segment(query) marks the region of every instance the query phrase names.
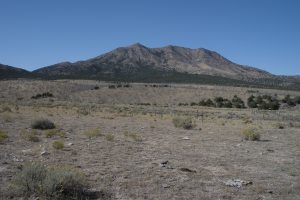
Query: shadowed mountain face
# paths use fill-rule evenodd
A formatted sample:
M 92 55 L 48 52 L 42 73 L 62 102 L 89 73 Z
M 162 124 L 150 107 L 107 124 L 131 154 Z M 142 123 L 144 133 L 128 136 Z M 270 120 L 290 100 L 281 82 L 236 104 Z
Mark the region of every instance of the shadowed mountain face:
M 208 75 L 225 77 L 232 79 L 243 80 L 265 78 L 273 78 L 274 76 L 267 72 L 258 69 L 236 64 L 228 60 L 217 53 L 203 48 L 197 49 L 192 49 L 174 46 L 168 46 L 160 48 L 148 48 L 140 44 L 135 44 L 128 47 L 124 47 L 118 48 L 110 52 L 88 60 L 74 63 L 61 63 L 39 69 L 33 72 L 40 74 L 50 76 L 67 76 L 84 75 L 88 76 L 121 75 L 131 75 L 136 73 L 140 73 L 151 70 L 152 71 L 168 72 L 173 71 L 180 73 Z
M 26 70 L 10 66 L 6 65 L 0 64 L 0 79 L 5 79 L 20 78 L 29 76 L 30 72 L 26 71 Z

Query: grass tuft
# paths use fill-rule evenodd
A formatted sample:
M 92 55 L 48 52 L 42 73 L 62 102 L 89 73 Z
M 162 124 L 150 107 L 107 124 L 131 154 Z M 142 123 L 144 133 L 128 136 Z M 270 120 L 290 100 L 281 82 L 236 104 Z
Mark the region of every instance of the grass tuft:
M 13 179 L 10 190 L 17 196 L 22 196 L 26 198 L 34 195 L 39 197 L 42 199 L 51 199 L 55 200 L 68 199 L 86 199 L 87 183 L 84 174 L 70 167 L 47 167 L 40 163 L 32 162 L 24 165 L 22 169 Z
M 64 148 L 64 142 L 59 140 L 56 140 L 52 142 L 53 149 L 54 148 L 59 150 Z
M 6 138 L 7 140 L 8 136 L 4 131 L 0 129 L 0 143 L 2 143 Z
M 192 118 L 188 117 L 177 117 L 173 118 L 173 121 L 172 121 L 175 127 L 177 128 L 192 129 L 196 126 L 195 125 L 193 122 Z
M 113 134 L 112 133 L 108 133 L 108 135 L 107 133 L 105 137 L 107 141 L 114 141 L 115 138 Z
M 92 128 L 94 129 L 89 129 L 84 132 L 85 135 L 90 139 L 101 135 L 101 130 L 98 128 Z
M 242 133 L 244 137 L 245 140 L 255 141 L 259 141 L 260 139 L 260 135 L 259 133 L 254 130 L 256 129 L 251 128 L 247 128 L 243 130 Z
M 40 140 L 40 139 L 36 130 L 22 130 L 21 133 L 21 137 L 26 140 L 28 141 L 35 142 L 39 142 Z

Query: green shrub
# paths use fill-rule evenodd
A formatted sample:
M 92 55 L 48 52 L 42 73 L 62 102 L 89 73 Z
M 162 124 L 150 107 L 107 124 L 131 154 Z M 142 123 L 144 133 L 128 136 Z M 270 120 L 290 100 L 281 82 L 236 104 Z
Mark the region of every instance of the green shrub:
M 245 104 L 243 100 L 240 98 L 236 96 L 238 95 L 234 95 L 234 96 L 231 101 L 232 102 L 232 106 L 235 108 L 245 108 Z
M 4 131 L 0 129 L 0 143 L 4 141 L 4 140 L 8 138 L 8 136 Z
M 248 99 L 247 103 L 249 108 L 256 108 L 266 110 L 278 110 L 280 108 L 280 104 L 277 98 L 269 95 L 265 95 L 261 96 L 260 95 L 255 97 L 256 96 L 251 95 Z
M 285 125 L 281 123 L 276 123 L 275 126 L 275 128 L 280 129 L 284 129 L 285 127 Z
M 25 197 L 28 197 L 33 195 L 38 197 L 42 199 L 51 199 L 55 200 L 70 199 L 86 199 L 87 182 L 83 174 L 77 170 L 70 167 L 54 167 L 50 168 L 45 166 L 40 163 L 26 163 L 23 168 L 13 179 L 11 187 L 12 191 L 18 195 Z
M 198 105 L 203 106 L 211 107 L 215 107 L 215 103 L 210 99 L 206 99 L 208 100 L 201 100 Z
M 192 118 L 188 117 L 174 117 L 172 121 L 175 127 L 178 128 L 191 129 L 195 127 L 195 123 L 194 125 Z
M 4 107 L 3 107 L 1 112 L 12 112 L 12 109 L 10 107 L 6 106 Z
M 12 192 L 16 193 L 18 195 L 23 195 L 27 197 L 33 194 L 41 194 L 43 190 L 43 183 L 46 177 L 47 173 L 47 168 L 43 165 L 41 163 L 37 163 L 33 162 L 34 163 L 26 163 L 23 167 L 21 172 L 17 173 L 12 182 Z
M 38 94 L 36 95 L 31 97 L 32 99 L 36 99 L 43 98 L 53 97 L 53 94 L 49 92 L 44 92 L 46 93 Z
M 139 142 L 143 140 L 142 139 L 141 136 L 135 133 L 124 132 L 124 135 L 127 137 L 131 138 L 135 141 Z
M 40 140 L 40 139 L 36 130 L 23 130 L 21 133 L 21 137 L 26 140 L 28 141 L 35 142 L 39 142 Z
M 96 137 L 101 135 L 101 130 L 98 128 L 95 128 L 87 130 L 83 133 L 87 136 L 87 137 L 91 139 L 91 138 Z
M 64 147 L 64 142 L 59 140 L 56 140 L 55 142 L 54 140 L 52 144 L 53 148 L 58 149 L 63 149 Z
M 83 174 L 77 170 L 74 169 L 69 167 L 55 167 L 48 169 L 48 172 L 43 184 L 43 190 L 44 196 L 45 196 L 51 199 L 81 199 L 85 196 L 87 185 L 87 183 Z
M 190 106 L 195 106 L 200 105 L 195 102 L 192 102 L 191 101 Z
M 47 119 L 39 119 L 41 120 L 37 120 L 34 122 L 33 123 L 31 127 L 34 129 L 46 130 L 47 129 L 54 129 L 55 127 L 54 123 Z
M 188 103 L 180 103 L 182 102 L 178 103 L 178 106 L 188 106 Z
M 114 141 L 114 135 L 111 133 L 108 133 L 108 135 L 107 133 L 105 137 L 107 141 Z
M 245 140 L 256 141 L 260 140 L 260 134 L 257 132 L 252 128 L 247 128 L 243 130 L 242 133 L 244 137 Z
M 55 129 L 49 129 L 51 130 L 47 130 L 45 131 L 45 135 L 47 138 L 51 138 L 55 136 L 64 137 L 65 137 L 65 132 Z

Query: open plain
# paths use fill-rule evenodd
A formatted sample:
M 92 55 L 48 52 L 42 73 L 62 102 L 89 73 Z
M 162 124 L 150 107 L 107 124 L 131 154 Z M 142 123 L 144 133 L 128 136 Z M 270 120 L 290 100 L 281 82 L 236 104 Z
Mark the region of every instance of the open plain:
M 75 80 L 44 81 L 40 80 L 12 80 L 0 82 L 0 129 L 8 135 L 0 144 L 0 199 L 22 199 L 11 194 L 10 186 L 13 178 L 26 162 L 37 161 L 49 166 L 68 165 L 82 171 L 88 180 L 89 190 L 94 193 L 89 199 L 258 199 L 278 199 L 295 200 L 300 198 L 300 106 L 291 107 L 285 106 L 276 111 L 267 110 L 227 108 L 216 108 L 197 106 L 190 106 L 190 102 L 198 102 L 202 99 L 218 97 L 232 98 L 236 94 L 246 102 L 250 95 L 276 95 L 281 98 L 288 94 L 292 96 L 300 96 L 300 92 L 279 90 L 201 85 L 132 83 L 127 87 L 118 87 L 117 84 L 95 81 Z M 54 133 L 47 130 L 36 130 L 34 134 L 38 140 L 29 140 L 24 138 L 24 134 L 34 131 L 31 126 L 34 120 L 47 119 L 55 123 Z M 189 130 L 175 127 L 172 122 L 175 117 L 190 117 L 193 121 L 193 127 Z M 258 141 L 246 141 L 241 133 L 248 128 L 252 128 L 262 136 Z M 48 92 L 54 95 L 50 97 L 36 99 L 31 97 Z M 56 140 L 64 142 L 63 149 L 56 149 L 52 144 Z M 187 103 L 187 106 L 178 106 L 179 103 Z M 115 88 L 108 87 L 115 84 Z

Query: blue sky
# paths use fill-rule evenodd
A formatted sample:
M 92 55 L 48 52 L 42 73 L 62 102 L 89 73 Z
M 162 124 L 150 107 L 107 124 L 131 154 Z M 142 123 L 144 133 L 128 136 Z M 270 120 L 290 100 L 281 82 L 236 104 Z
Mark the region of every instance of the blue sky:
M 121 46 L 126 46 L 138 42 L 150 47 L 161 47 L 169 44 L 193 48 L 206 48 L 217 52 L 236 63 L 254 66 L 268 71 L 275 74 L 300 74 L 300 1 L 293 0 L 148 0 L 37 0 L 0 0 L 0 63 L 32 70 L 49 65 L 64 61 L 76 61 L 91 58 Z

